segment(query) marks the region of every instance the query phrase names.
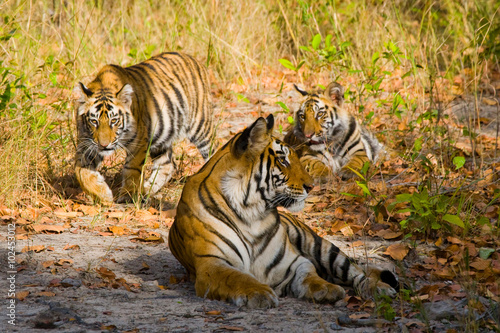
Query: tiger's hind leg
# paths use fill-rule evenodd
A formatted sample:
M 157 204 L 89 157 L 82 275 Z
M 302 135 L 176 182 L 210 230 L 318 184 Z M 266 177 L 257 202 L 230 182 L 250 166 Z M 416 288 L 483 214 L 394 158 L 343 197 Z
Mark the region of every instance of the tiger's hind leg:
M 156 193 L 170 180 L 176 169 L 175 161 L 174 163 L 173 158 L 173 151 L 172 147 L 169 147 L 157 152 L 151 152 L 151 157 L 153 158 L 153 162 L 152 171 L 151 175 L 144 185 L 144 195 L 152 195 Z
M 205 161 L 207 161 L 214 153 L 216 148 L 214 138 L 215 137 L 213 127 L 213 123 L 211 119 L 204 118 L 205 123 L 203 127 L 200 131 L 191 130 L 188 134 L 188 137 L 191 143 L 193 143 L 197 148 Z M 202 113 L 207 114 L 207 110 Z
M 280 220 L 286 230 L 291 243 L 300 254 L 312 262 L 319 276 L 335 283 L 352 286 L 364 299 L 369 298 L 376 293 L 384 294 L 394 297 L 399 286 L 397 278 L 391 271 L 380 269 L 368 269 L 366 273 L 350 258 L 343 253 L 340 249 L 330 242 L 318 236 L 312 229 L 289 214 L 280 212 Z
M 214 148 L 210 141 L 211 140 L 203 140 L 199 142 L 195 142 L 195 144 L 200 153 L 205 161 L 207 161 L 208 160 L 210 156 L 212 156 L 214 152 Z

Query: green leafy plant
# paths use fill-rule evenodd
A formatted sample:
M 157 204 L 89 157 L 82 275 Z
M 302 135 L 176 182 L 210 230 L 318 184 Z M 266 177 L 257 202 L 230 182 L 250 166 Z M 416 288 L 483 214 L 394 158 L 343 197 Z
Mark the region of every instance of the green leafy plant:
M 283 58 L 278 60 L 281 64 L 283 66 L 294 71 L 298 74 L 299 69 L 304 65 L 305 61 L 306 60 L 300 60 L 295 66 L 293 63 L 286 59 Z
M 309 59 L 311 70 L 316 71 L 324 68 L 331 70 L 334 66 L 347 67 L 348 59 L 347 54 L 347 50 L 351 43 L 347 41 L 342 42 L 337 45 L 334 45 L 333 40 L 333 36 L 329 33 L 323 42 L 321 34 L 316 34 L 311 40 L 309 46 L 300 46 L 300 48 Z
M 390 296 L 384 295 L 378 295 L 376 298 L 376 307 L 375 309 L 378 315 L 382 315 L 385 319 L 389 321 L 393 321 L 396 316 L 396 312 L 392 305 L 392 299 Z
M 389 210 L 393 210 L 396 205 L 402 203 L 408 204 L 408 208 L 400 209 L 396 213 L 411 213 L 408 217 L 400 222 L 402 229 L 409 232 L 406 237 L 411 237 L 414 232 L 425 234 L 427 237 L 431 232 L 444 229 L 450 231 L 452 224 L 463 229 L 467 227 L 458 214 L 449 213 L 456 202 L 455 196 L 449 196 L 442 194 L 430 195 L 426 187 L 422 187 L 419 192 L 411 193 L 405 193 L 397 195 L 395 201 L 389 205 Z

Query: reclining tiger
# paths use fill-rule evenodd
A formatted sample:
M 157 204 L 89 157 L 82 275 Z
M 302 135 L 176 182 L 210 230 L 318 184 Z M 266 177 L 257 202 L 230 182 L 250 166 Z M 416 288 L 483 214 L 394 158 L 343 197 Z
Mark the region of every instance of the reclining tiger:
M 109 155 L 121 148 L 128 152 L 122 172 L 123 180 L 117 202 L 127 201 L 135 194 L 154 194 L 169 181 L 175 169 L 175 164 L 172 158 L 172 144 L 185 136 L 195 144 L 205 160 L 209 157 L 213 132 L 210 87 L 207 71 L 202 65 L 189 55 L 172 52 L 161 54 L 136 65 L 124 68 L 117 65 L 108 65 L 101 69 L 94 80 L 86 86 L 81 82 L 77 84 L 74 90 L 77 96 L 75 105 L 78 135 L 75 168 L 76 176 L 83 190 L 94 198 L 105 203 L 113 203 L 113 193 L 98 170 L 105 156 Z M 143 182 L 143 168 L 148 152 L 153 161 L 152 172 L 148 180 Z
M 322 91 L 308 92 L 294 85 L 296 90 L 305 98 L 295 115 L 294 125 L 283 140 L 296 149 L 301 162 L 309 173 L 317 180 L 325 181 L 333 174 L 338 174 L 345 178 L 353 175 L 352 170 L 359 171 L 367 161 L 375 163 L 384 150 L 384 146 L 376 139 L 374 135 L 359 124 L 355 118 L 343 107 L 344 89 L 338 82 L 332 82 Z
M 199 171 L 187 180 L 178 204 L 176 217 L 169 233 L 169 247 L 174 255 L 186 269 L 195 283 L 196 295 L 221 300 L 250 308 L 270 308 L 278 305 L 278 296 L 288 295 L 313 301 L 334 303 L 344 298 L 345 290 L 335 283 L 353 286 L 358 293 L 366 298 L 377 292 L 395 296 L 398 285 L 396 276 L 388 270 L 370 268 L 366 273 L 333 244 L 315 234 L 313 230 L 291 215 L 277 210 L 280 205 L 293 212 L 303 209 L 305 199 L 313 186 L 311 178 L 300 164 L 297 154 L 290 146 L 272 136 L 274 119 L 272 114 L 265 119 L 261 117 L 243 131 L 237 134 L 208 161 Z

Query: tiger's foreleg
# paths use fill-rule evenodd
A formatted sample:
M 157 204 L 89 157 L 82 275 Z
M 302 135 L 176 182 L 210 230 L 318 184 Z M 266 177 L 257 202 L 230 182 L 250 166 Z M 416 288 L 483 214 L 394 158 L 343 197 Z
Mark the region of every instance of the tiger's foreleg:
M 146 150 L 140 147 L 136 152 L 130 153 L 127 156 L 123 169 L 122 176 L 123 176 L 122 185 L 117 202 L 121 203 L 130 201 L 131 198 L 134 198 L 137 194 L 141 195 L 141 185 L 143 177 L 143 168 L 145 161 L 146 154 Z
M 165 152 L 161 154 L 154 157 L 151 175 L 144 185 L 144 195 L 152 195 L 158 192 L 165 184 L 169 182 L 176 169 L 175 163 L 172 158 L 173 154 L 173 150 L 170 146 L 169 148 L 165 149 Z
M 75 170 L 76 177 L 82 189 L 87 193 L 93 198 L 99 201 L 104 204 L 111 204 L 113 201 L 113 195 L 111 190 L 107 184 L 103 176 L 96 170 L 98 166 L 102 160 L 98 154 L 94 159 L 92 163 L 84 163 L 87 165 L 83 165 L 81 158 L 77 157 L 76 159 Z
M 339 176 L 343 179 L 347 179 L 352 178 L 355 174 L 356 173 L 352 171 L 360 172 L 366 162 L 370 162 L 369 158 L 367 156 L 365 151 L 361 151 L 352 156 L 349 160 L 345 159 L 345 165 L 339 171 Z
M 319 276 L 318 275 L 315 267 L 308 259 L 301 257 L 295 268 L 294 278 L 290 285 L 292 294 L 299 298 L 304 298 L 314 302 L 323 303 L 333 303 L 344 298 L 345 292 L 343 288 L 339 286 L 328 282 Z
M 206 257 L 202 258 L 198 258 L 196 266 L 196 279 L 195 284 L 196 294 L 200 297 L 207 297 L 210 299 L 216 299 L 231 302 L 238 306 L 246 306 L 249 308 L 269 308 L 278 306 L 278 297 L 270 286 L 261 283 L 251 275 L 243 272 L 214 257 Z
M 381 293 L 394 297 L 397 293 L 398 283 L 397 279 L 393 273 L 387 270 L 377 269 L 372 267 L 368 269 L 366 275 L 361 267 L 356 264 L 352 259 L 347 256 L 337 247 L 333 244 L 317 235 L 312 229 L 289 214 L 280 212 L 280 219 L 284 226 L 291 242 L 299 253 L 311 261 L 314 265 L 319 275 L 324 278 L 335 283 L 352 286 L 363 298 L 369 298 L 375 293 Z
M 332 176 L 331 170 L 321 159 L 316 156 L 312 155 L 308 155 L 306 154 L 300 158 L 300 162 L 304 167 L 307 172 L 317 181 L 319 181 L 323 183 L 328 181 Z

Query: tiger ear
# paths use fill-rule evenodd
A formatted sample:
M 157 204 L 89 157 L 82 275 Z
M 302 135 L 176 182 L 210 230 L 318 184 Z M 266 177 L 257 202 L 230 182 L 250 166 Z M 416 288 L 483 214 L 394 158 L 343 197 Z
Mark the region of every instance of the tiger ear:
M 271 114 L 269 114 L 267 118 L 266 118 L 268 134 L 271 134 L 274 126 L 274 116 Z
M 125 84 L 116 95 L 117 99 L 123 104 L 127 107 L 131 108 L 130 107 L 132 103 L 133 89 L 131 85 L 129 84 Z
M 296 85 L 294 83 L 294 88 L 303 96 L 307 96 L 308 94 L 308 92 L 302 89 Z
M 270 116 L 267 121 L 262 117 L 258 118 L 253 124 L 245 129 L 237 139 L 233 147 L 232 151 L 234 155 L 238 158 L 242 156 L 245 152 L 255 153 L 259 153 L 269 144 L 270 138 L 270 130 L 267 126 L 271 126 L 271 130 L 274 123 L 274 118 Z
M 331 82 L 326 88 L 324 93 L 326 97 L 333 101 L 335 103 L 339 106 L 343 105 L 344 97 L 344 90 L 343 86 L 336 82 Z
M 83 103 L 87 101 L 93 94 L 94 93 L 83 84 L 84 83 L 79 82 L 78 83 L 73 90 L 76 96 L 76 100 L 79 102 Z

